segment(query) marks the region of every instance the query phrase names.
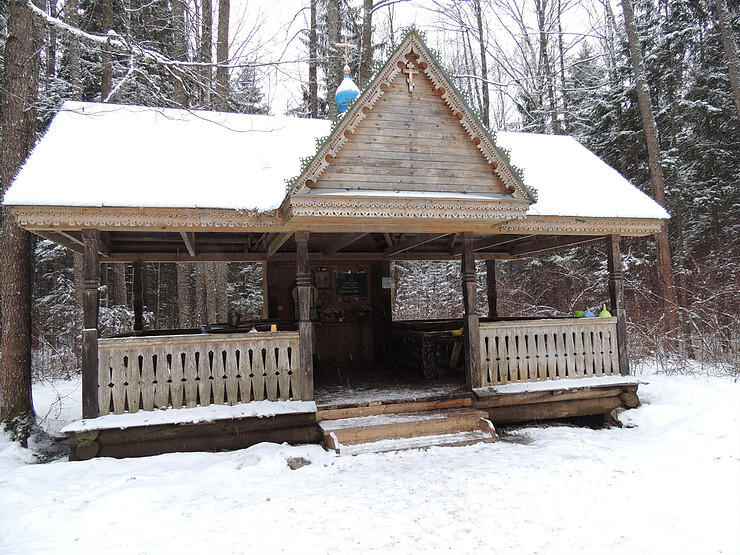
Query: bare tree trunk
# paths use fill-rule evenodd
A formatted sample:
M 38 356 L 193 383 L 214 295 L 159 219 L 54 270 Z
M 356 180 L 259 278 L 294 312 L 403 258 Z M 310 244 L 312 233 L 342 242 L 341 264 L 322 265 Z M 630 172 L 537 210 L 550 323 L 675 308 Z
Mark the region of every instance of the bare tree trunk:
M 358 78 L 360 85 L 364 84 L 372 75 L 373 54 L 372 37 L 372 20 L 373 0 L 363 0 L 362 42 L 361 46 L 360 65 Z
M 112 88 L 112 67 L 110 54 L 104 47 L 101 50 L 101 102 L 107 102 L 109 96 Z M 102 0 L 102 24 L 104 35 L 112 26 L 112 0 Z
M 173 4 L 174 34 L 175 56 L 178 60 L 186 61 L 188 56 L 187 42 L 185 22 L 187 6 L 185 0 L 175 0 Z M 187 108 L 189 105 L 187 87 L 186 83 L 182 81 L 182 77 L 174 80 L 174 99 L 180 107 Z
M 33 422 L 33 411 L 31 387 L 31 322 L 33 266 L 32 235 L 20 227 L 6 209 L 2 207 L 2 244 L 1 248 L 2 288 L 2 333 L 0 369 L 0 419 L 14 427 L 16 437 L 25 445 Z M 34 145 L 36 123 L 34 106 L 37 90 L 40 62 L 40 30 L 34 23 L 31 11 L 22 0 L 10 0 L 8 13 L 2 105 L 3 139 L 0 148 L 0 178 L 2 182 L 2 197 Z
M 81 334 L 82 328 L 83 290 L 84 285 L 83 276 L 83 257 L 81 253 L 73 252 L 73 276 L 75 292 L 75 323 L 76 336 L 80 335 L 80 340 L 74 342 L 74 355 L 76 361 L 81 362 L 82 350 Z M 70 75 L 71 92 L 70 99 L 79 101 L 82 97 L 80 55 L 79 43 L 75 38 L 67 37 L 68 64 Z M 67 20 L 73 27 L 79 27 L 78 0 L 68 0 L 66 7 L 67 11 Z
M 200 61 L 209 64 L 212 62 L 212 5 L 211 0 L 203 0 L 201 10 L 201 31 L 200 54 Z M 201 87 L 201 103 L 203 108 L 211 108 L 211 103 L 210 93 L 211 91 L 213 74 L 211 66 L 203 67 Z
M 222 320 L 221 316 L 225 316 L 225 293 L 221 293 L 223 298 L 219 299 L 219 291 L 225 291 L 225 285 L 222 289 L 218 284 L 218 281 L 216 263 L 210 262 L 197 263 L 196 286 L 196 300 L 199 318 L 199 323 L 214 323 Z
M 228 262 L 216 262 L 214 265 L 214 291 L 215 295 L 214 299 L 215 307 L 216 321 L 222 322 L 227 320 L 228 302 L 227 286 L 228 276 Z
M 178 326 L 181 328 L 188 328 L 194 325 L 193 319 L 194 315 L 192 297 L 192 264 L 188 263 L 178 263 L 176 267 L 177 279 L 178 303 Z
M 715 0 L 715 8 L 727 64 L 731 87 L 735 105 L 739 116 L 740 114 L 740 60 L 737 45 L 734 39 L 730 15 L 725 0 Z
M 195 296 L 197 320 L 197 324 L 201 325 L 209 322 L 206 307 L 206 266 L 211 263 L 202 262 L 196 264 L 196 292 Z
M 217 50 L 217 63 L 219 64 L 216 70 L 217 106 L 220 111 L 228 111 L 229 75 L 229 70 L 227 66 L 229 58 L 229 20 L 230 0 L 219 0 L 218 9 Z
M 557 18 L 558 30 L 558 47 L 560 67 L 561 92 L 563 112 L 563 130 L 565 134 L 568 134 L 569 123 L 568 110 L 568 104 L 566 90 L 565 57 L 562 26 L 562 4 L 561 0 L 558 0 Z
M 121 263 L 113 263 L 113 305 L 126 306 L 127 304 L 127 293 L 125 269 L 125 264 Z
M 483 12 L 481 7 L 480 0 L 474 0 L 473 7 L 477 23 L 481 62 L 481 103 L 481 115 L 486 126 L 490 126 L 490 111 L 488 75 L 486 52 L 486 45 L 483 24 Z
M 215 263 L 209 262 L 205 264 L 206 268 L 205 279 L 204 283 L 205 289 L 206 313 L 208 322 L 216 322 L 218 319 L 217 311 Z
M 608 53 L 609 55 L 608 66 L 611 84 L 616 84 L 617 79 L 616 64 L 616 41 L 615 37 L 617 32 L 617 25 L 613 10 L 611 5 L 610 0 L 602 0 L 605 8 L 606 18 Z
M 559 134 L 561 133 L 554 93 L 554 77 L 549 58 L 546 14 L 547 8 L 547 0 L 535 0 L 535 6 L 538 23 L 540 52 L 539 50 L 540 64 L 540 70 L 543 74 L 543 80 L 547 90 L 551 126 L 553 134 Z
M 467 46 L 468 51 L 467 56 L 469 56 L 471 62 L 470 65 L 471 73 L 474 77 L 478 76 L 477 68 L 470 38 L 470 33 L 466 27 L 464 35 L 465 39 L 464 46 Z M 478 83 L 478 79 L 474 79 L 472 85 L 475 96 L 474 98 L 476 102 L 479 111 L 482 111 L 482 101 L 480 89 Z M 471 97 L 470 101 L 473 101 L 473 97 Z
M 329 63 L 327 79 L 327 90 L 328 110 L 329 118 L 333 120 L 338 116 L 338 108 L 334 98 L 335 93 L 341 82 L 342 78 L 342 58 L 336 44 L 341 42 L 341 34 L 339 4 L 339 0 L 328 0 L 327 11 L 329 49 Z
M 317 68 L 318 64 L 316 19 L 317 13 L 317 0 L 311 0 L 310 7 L 309 53 L 309 109 L 311 118 L 318 118 L 318 87 Z
M 57 36 L 57 30 L 53 27 L 47 28 L 46 47 L 46 66 L 45 70 L 46 86 L 48 87 L 51 81 L 55 77 L 56 71 L 56 58 Z M 56 2 L 47 1 L 47 13 L 53 17 L 58 17 Z
M 660 157 L 660 147 L 647 78 L 634 19 L 634 14 L 631 0 L 621 0 L 624 14 L 630 52 L 635 78 L 637 97 L 647 146 L 652 192 L 654 198 L 661 206 L 665 206 L 663 174 Z M 656 234 L 658 269 L 659 275 L 660 293 L 666 318 L 665 322 L 667 331 L 675 329 L 678 323 L 670 261 L 670 253 L 668 241 L 667 230 L 664 225 L 663 232 Z

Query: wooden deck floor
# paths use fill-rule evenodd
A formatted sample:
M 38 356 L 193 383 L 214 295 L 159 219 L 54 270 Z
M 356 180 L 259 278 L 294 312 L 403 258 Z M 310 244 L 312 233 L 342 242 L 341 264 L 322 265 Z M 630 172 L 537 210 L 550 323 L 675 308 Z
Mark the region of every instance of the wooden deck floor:
M 355 384 L 339 386 L 337 385 L 317 386 L 315 390 L 315 401 L 319 409 L 335 408 L 351 406 L 367 406 L 373 404 L 383 404 L 424 401 L 436 401 L 466 397 L 471 398 L 471 392 L 465 390 L 464 380 L 441 380 L 404 382 L 385 380 L 361 381 Z

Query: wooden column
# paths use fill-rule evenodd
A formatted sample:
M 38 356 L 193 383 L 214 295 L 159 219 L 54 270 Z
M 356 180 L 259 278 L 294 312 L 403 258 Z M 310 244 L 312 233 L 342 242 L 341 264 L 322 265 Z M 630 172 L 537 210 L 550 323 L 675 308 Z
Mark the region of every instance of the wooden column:
M 313 351 L 312 347 L 313 325 L 310 319 L 310 272 L 308 248 L 309 231 L 297 231 L 295 235 L 296 247 L 296 279 L 298 310 L 299 314 L 298 323 L 300 359 L 300 382 L 303 388 L 299 393 L 300 400 L 314 400 Z
M 270 318 L 269 303 L 269 286 L 268 277 L 267 260 L 261 264 L 263 287 L 263 302 L 262 319 L 266 320 Z
M 99 247 L 100 235 L 98 230 L 90 229 L 84 229 L 82 233 L 84 249 L 83 254 L 83 316 L 82 349 L 82 418 L 95 418 L 99 416 L 98 397 L 98 331 L 100 267 L 99 258 Z
M 480 355 L 480 341 L 479 318 L 477 311 L 477 298 L 475 264 L 473 247 L 474 239 L 474 233 L 467 232 L 463 234 L 462 269 L 462 279 L 464 310 L 464 339 L 466 354 L 466 384 L 469 389 L 480 387 L 483 385 L 481 360 Z
M 630 371 L 628 352 L 626 319 L 626 315 L 624 305 L 624 278 L 623 274 L 620 247 L 620 235 L 609 235 L 607 239 L 608 271 L 608 279 L 610 298 L 613 316 L 617 317 L 617 338 L 620 373 L 623 375 L 629 375 Z
M 142 262 L 138 261 L 133 263 L 133 296 L 134 318 L 134 331 L 143 331 L 143 266 Z
M 391 338 L 392 312 L 392 304 L 390 282 L 390 263 L 387 259 L 379 262 L 374 262 L 371 267 L 372 285 L 373 329 L 373 359 L 376 366 L 386 366 L 389 362 Z M 384 288 L 384 282 L 389 286 Z
M 497 264 L 497 260 L 486 260 L 487 284 L 487 295 L 489 310 L 489 318 L 498 318 L 497 303 L 497 283 L 496 278 Z

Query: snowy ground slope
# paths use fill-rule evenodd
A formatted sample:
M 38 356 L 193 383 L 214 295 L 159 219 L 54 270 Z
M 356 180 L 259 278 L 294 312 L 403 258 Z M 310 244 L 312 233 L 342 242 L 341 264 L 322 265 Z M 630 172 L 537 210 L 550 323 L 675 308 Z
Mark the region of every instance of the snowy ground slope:
M 339 458 L 317 447 L 262 444 L 237 452 L 177 454 L 130 460 L 101 459 L 73 463 L 27 464 L 28 453 L 0 438 L 0 553 L 71 552 L 206 552 L 403 553 L 439 551 L 459 553 L 740 553 L 740 385 L 726 378 L 641 375 L 649 384 L 639 386 L 643 406 L 622 415 L 634 428 L 598 430 L 562 427 L 520 429 L 499 443 Z M 46 385 L 35 389 L 37 411 L 53 397 Z M 312 463 L 291 471 L 285 460 L 301 456 Z M 75 408 L 62 410 L 50 426 L 59 429 L 63 416 L 74 417 Z

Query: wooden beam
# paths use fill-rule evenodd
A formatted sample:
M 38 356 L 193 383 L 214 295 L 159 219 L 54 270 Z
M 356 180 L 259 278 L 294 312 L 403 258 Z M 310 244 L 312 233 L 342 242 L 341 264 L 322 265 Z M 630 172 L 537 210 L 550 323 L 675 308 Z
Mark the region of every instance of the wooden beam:
M 98 395 L 98 329 L 100 268 L 99 255 L 99 231 L 94 229 L 86 229 L 81 232 L 84 246 L 83 257 L 83 276 L 84 280 L 83 305 L 82 356 L 82 382 L 83 418 L 95 418 L 99 416 Z
M 191 257 L 196 257 L 195 244 L 195 233 L 191 232 L 180 231 L 181 236 Z
M 509 254 L 514 257 L 518 257 L 538 254 L 539 255 L 557 251 L 567 248 L 575 247 L 603 241 L 603 237 L 584 236 L 568 237 L 557 237 L 546 237 L 548 238 L 534 237 L 532 240 L 514 245 L 508 249 Z
M 117 263 L 126 262 L 231 262 L 245 262 L 264 263 L 267 259 L 266 253 L 234 252 L 199 252 L 192 258 L 188 253 L 164 252 L 117 252 L 105 258 L 105 262 Z M 390 258 L 385 253 L 386 252 L 350 252 L 325 255 L 320 252 L 311 252 L 312 263 L 327 263 L 362 262 L 388 260 L 449 261 L 459 259 L 460 255 L 455 255 L 442 251 L 414 252 L 403 252 Z M 476 260 L 502 260 L 517 258 L 505 252 L 487 253 L 476 253 Z M 280 252 L 269 258 L 270 262 L 294 262 L 295 252 Z
M 79 235 L 69 232 L 60 230 L 55 232 L 62 238 L 72 243 L 81 246 L 79 247 L 84 247 L 84 242 L 82 236 L 77 236 Z
M 143 331 L 143 266 L 142 262 L 133 262 L 133 295 L 134 317 L 134 331 Z
M 272 257 L 282 246 L 293 234 L 293 232 L 283 232 L 275 235 L 268 245 L 267 250 L 267 257 Z
M 313 330 L 313 324 L 310 319 L 311 288 L 310 279 L 310 265 L 308 247 L 309 231 L 297 231 L 295 235 L 296 243 L 296 281 L 298 312 L 299 350 L 299 367 L 301 390 L 297 399 L 306 401 L 314 399 L 313 349 L 312 344 L 314 335 Z
M 497 270 L 497 265 L 496 260 L 486 260 L 487 296 L 489 311 L 489 317 L 494 318 L 498 318 L 497 303 L 497 278 L 496 274 Z
M 117 252 L 105 258 L 105 262 L 215 262 L 264 262 L 267 258 L 266 253 L 226 252 L 200 252 L 193 257 L 186 253 L 166 252 Z M 285 253 L 285 256 L 293 257 L 293 255 Z M 281 253 L 279 257 L 284 256 Z
M 611 235 L 607 237 L 607 254 L 608 280 L 611 305 L 613 316 L 617 316 L 617 340 L 620 374 L 625 375 L 629 375 L 630 369 L 627 338 L 626 313 L 624 307 L 624 275 L 623 275 L 619 235 Z
M 82 253 L 84 250 L 82 243 L 78 241 L 72 241 L 64 234 L 54 231 L 35 231 L 34 233 L 40 237 L 51 241 L 61 245 L 75 252 Z
M 422 235 L 412 238 L 403 240 L 392 247 L 386 249 L 385 254 L 390 257 L 419 246 L 449 235 L 449 233 L 442 233 L 440 234 Z
M 462 236 L 462 245 L 463 249 L 461 259 L 462 280 L 464 312 L 464 345 L 466 353 L 466 385 L 470 389 L 483 386 L 483 376 L 480 343 L 480 331 L 479 316 L 477 312 L 477 290 L 474 247 L 474 234 L 466 231 Z
M 263 296 L 262 319 L 269 319 L 269 290 L 267 261 L 261 263 L 261 269 L 263 285 Z
M 83 253 L 84 249 L 84 242 L 81 234 L 62 230 L 54 230 L 52 231 L 34 231 L 35 234 L 41 237 L 52 241 L 76 252 Z M 100 233 L 98 244 L 99 254 L 107 257 L 110 253 L 110 244 L 103 243 L 103 237 L 108 234 Z
M 476 240 L 473 245 L 473 251 L 476 252 L 490 248 L 515 242 L 527 237 L 534 237 L 531 235 L 493 235 Z M 459 246 L 454 248 L 451 252 L 456 255 L 461 255 L 463 248 L 462 244 Z
M 343 235 L 323 249 L 323 255 L 330 255 L 337 252 L 368 235 L 368 233 L 349 233 Z
M 388 248 L 393 247 L 394 243 L 393 239 L 390 233 L 384 232 L 383 235 L 386 242 Z
M 111 251 L 111 233 L 108 231 L 100 231 L 99 253 L 103 256 L 108 256 Z
M 257 252 L 261 245 L 265 245 L 264 244 L 267 239 L 269 234 L 267 233 L 262 233 L 255 243 L 252 246 L 249 250 L 251 252 Z
M 371 252 L 380 252 L 385 250 L 378 235 L 370 233 L 366 233 L 368 234 L 364 238 L 364 242 L 371 250 Z

